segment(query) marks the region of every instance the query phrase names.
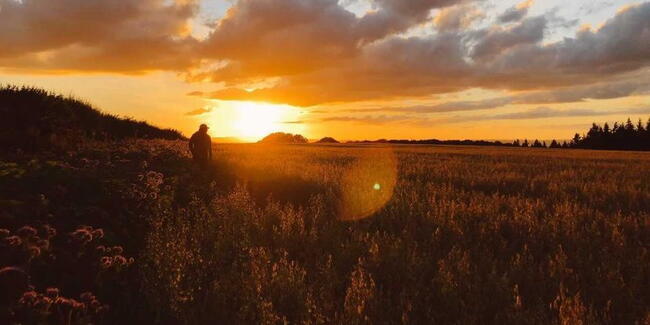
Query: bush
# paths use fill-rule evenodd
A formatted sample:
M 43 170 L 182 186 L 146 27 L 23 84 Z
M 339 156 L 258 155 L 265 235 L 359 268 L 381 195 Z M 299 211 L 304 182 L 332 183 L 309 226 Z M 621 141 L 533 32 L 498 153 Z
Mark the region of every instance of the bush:
M 301 135 L 296 134 L 296 135 L 291 134 L 287 133 L 277 132 L 278 133 L 273 133 L 260 140 L 259 143 L 270 144 L 302 144 L 309 143 L 307 139 Z

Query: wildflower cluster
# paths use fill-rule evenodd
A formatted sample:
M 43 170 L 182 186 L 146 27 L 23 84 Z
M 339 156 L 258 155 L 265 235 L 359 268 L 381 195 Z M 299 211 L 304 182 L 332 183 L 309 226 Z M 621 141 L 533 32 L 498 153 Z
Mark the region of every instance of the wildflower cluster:
M 122 255 L 124 249 L 120 246 L 106 247 L 101 245 L 96 247 L 96 252 L 101 256 L 99 262 L 101 269 L 114 269 L 118 271 L 129 266 L 134 263 L 134 257 L 127 258 Z
M 164 174 L 153 171 L 145 171 L 137 176 L 137 182 L 132 183 L 129 190 L 125 193 L 127 198 L 136 202 L 139 207 L 146 207 L 159 199 L 164 181 Z
M 104 237 L 104 233 L 102 229 L 95 229 L 91 226 L 79 226 L 77 229 L 69 234 L 70 242 L 78 246 L 85 246 L 94 240 L 100 239 Z
M 182 141 L 150 140 L 123 140 L 112 142 L 90 140 L 81 142 L 62 153 L 42 152 L 32 154 L 20 151 L 0 154 L 0 247 L 0 324 L 17 322 L 19 301 L 23 293 L 31 291 L 30 286 L 42 291 L 51 286 L 55 286 L 79 303 L 84 303 L 78 295 L 85 291 L 91 291 L 115 310 L 130 310 L 147 313 L 146 309 L 123 297 L 137 297 L 140 281 L 135 260 L 128 252 L 138 251 L 149 223 L 148 219 L 163 192 L 169 187 L 162 172 L 184 168 L 187 155 L 187 143 Z M 41 307 L 47 296 L 44 292 L 37 305 Z M 20 306 L 24 311 L 29 306 L 34 311 L 33 303 Z M 29 293 L 22 302 L 31 301 Z M 135 183 L 136 191 L 131 191 L 131 183 Z M 33 323 L 22 319 L 20 323 Z
M 128 258 L 123 256 L 124 250 L 122 246 L 109 246 L 101 245 L 98 241 L 104 237 L 104 231 L 100 228 L 94 228 L 91 226 L 84 225 L 79 227 L 69 234 L 70 251 L 77 251 L 77 255 L 84 258 L 94 260 L 97 265 L 99 265 L 99 269 L 104 271 L 109 270 L 119 271 L 131 265 L 134 261 L 133 257 Z
M 78 298 L 67 298 L 61 295 L 61 289 L 54 287 L 48 287 L 41 293 L 34 290 L 34 284 L 48 283 L 51 270 L 65 271 L 65 273 L 55 275 L 57 282 L 65 284 L 63 275 L 68 274 L 73 275 L 69 283 L 74 287 L 85 286 L 89 288 L 93 286 L 92 282 L 85 283 L 81 280 L 90 276 L 98 278 L 93 272 L 119 272 L 131 265 L 135 259 L 124 257 L 124 249 L 120 246 L 104 246 L 99 243 L 104 237 L 103 229 L 90 226 L 80 226 L 65 236 L 65 241 L 56 242 L 57 230 L 49 225 L 44 225 L 37 227 L 23 226 L 12 232 L 7 229 L 0 229 L 0 246 L 2 253 L 0 276 L 0 320 L 23 324 L 95 324 L 108 312 L 108 305 L 104 304 L 92 293 L 87 291 L 80 294 Z
M 12 312 L 14 321 L 18 323 L 30 323 L 39 324 L 43 323 L 56 324 L 77 324 L 82 325 L 99 323 L 109 309 L 109 306 L 101 303 L 91 292 L 84 292 L 76 299 L 63 297 L 58 288 L 51 287 L 46 289 L 44 293 L 39 293 L 33 290 L 24 292 L 19 300 L 17 305 Z
M 50 241 L 56 234 L 56 230 L 52 227 L 48 225 L 44 225 L 37 229 L 31 226 L 24 226 L 13 232 L 7 229 L 0 229 L 0 250 L 3 254 L 0 254 L 0 262 L 3 265 L 17 265 L 24 266 L 30 263 L 33 259 L 38 258 L 43 256 L 47 257 L 50 252 Z

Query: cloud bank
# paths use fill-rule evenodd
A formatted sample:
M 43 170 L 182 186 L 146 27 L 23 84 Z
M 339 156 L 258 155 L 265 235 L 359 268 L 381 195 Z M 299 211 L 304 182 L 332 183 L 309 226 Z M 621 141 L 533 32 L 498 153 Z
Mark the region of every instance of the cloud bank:
M 574 37 L 551 43 L 543 43 L 550 21 L 556 19 L 550 15 L 528 17 L 507 25 L 496 24 L 480 30 L 439 31 L 429 36 L 405 37 L 390 35 L 368 44 L 360 43 L 364 38 L 354 33 L 346 33 L 350 39 L 335 43 L 345 47 L 317 46 L 308 69 L 286 76 L 273 86 L 246 92 L 236 85 L 210 94 L 213 98 L 247 100 L 263 100 L 306 106 L 334 102 L 426 96 L 433 94 L 457 91 L 476 87 L 488 89 L 524 90 L 528 91 L 597 83 L 621 74 L 647 67 L 650 61 L 650 2 L 621 10 L 598 30 L 582 29 Z M 236 75 L 240 77 L 256 76 L 247 73 L 248 62 L 244 60 L 236 63 L 241 69 Z M 355 17 L 350 16 L 342 26 L 347 30 L 355 31 Z M 330 48 L 336 55 L 324 56 L 334 61 L 326 63 L 318 52 Z M 286 63 L 283 55 L 277 56 L 273 67 L 281 67 Z M 213 80 L 219 81 L 220 71 L 216 71 Z M 326 29 L 336 35 L 341 35 L 336 31 Z M 287 61 L 300 61 L 296 57 Z M 329 38 L 314 37 L 319 40 Z
M 552 13 L 528 16 L 534 1 L 525 1 L 491 18 L 486 16 L 480 0 L 372 0 L 373 10 L 360 14 L 351 13 L 338 0 L 240 0 L 235 2 L 224 17 L 214 23 L 207 37 L 199 39 L 192 36 L 190 25 L 198 16 L 198 0 L 0 0 L 0 67 L 53 73 L 108 72 L 134 74 L 152 71 L 176 71 L 190 81 L 206 81 L 215 83 L 215 92 L 193 94 L 221 100 L 255 100 L 304 106 L 370 100 L 397 100 L 405 98 L 420 98 L 474 88 L 514 91 L 517 95 L 483 101 L 461 101 L 405 109 L 415 113 L 486 109 L 516 103 L 549 103 L 620 97 L 648 91 L 648 78 L 628 77 L 646 70 L 650 64 L 650 1 L 621 9 L 597 29 L 583 28 L 559 41 L 547 42 L 546 37 L 559 18 Z M 412 33 L 427 28 L 427 33 Z M 478 21 L 488 22 L 476 27 Z
M 196 1 L 188 0 L 165 1 L 157 0 L 21 0 L 0 0 L 0 67 L 19 68 L 47 71 L 107 71 L 125 73 L 139 73 L 155 70 L 183 70 L 191 67 L 195 59 L 193 53 L 198 41 L 187 35 L 189 19 L 195 15 L 198 9 Z

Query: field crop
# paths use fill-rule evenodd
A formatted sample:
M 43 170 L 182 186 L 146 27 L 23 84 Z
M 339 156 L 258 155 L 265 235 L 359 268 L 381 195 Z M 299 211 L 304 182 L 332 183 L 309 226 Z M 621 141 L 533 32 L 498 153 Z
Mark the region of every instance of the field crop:
M 648 247 L 650 199 L 650 155 L 638 153 L 506 148 L 379 146 L 293 146 L 225 145 L 216 147 L 218 182 L 232 181 L 239 184 L 233 192 L 218 195 L 207 202 L 195 201 L 181 213 L 154 216 L 157 227 L 148 235 L 145 257 L 149 264 L 149 294 L 181 319 L 197 323 L 212 321 L 240 323 L 490 323 L 575 324 L 647 322 L 649 265 Z
M 102 193 L 102 201 L 87 197 L 74 202 L 49 198 L 50 222 L 61 234 L 74 232 L 81 224 L 102 228 L 104 245 L 121 245 L 118 253 L 134 257 L 125 268 L 86 287 L 110 307 L 103 322 L 130 322 L 196 324 L 286 323 L 297 324 L 503 324 L 644 324 L 650 322 L 650 161 L 650 154 L 637 152 L 437 146 L 328 145 L 215 145 L 215 162 L 206 170 L 201 170 L 186 157 L 185 142 L 141 141 L 82 150 L 49 168 L 71 187 L 78 183 Z M 31 170 L 34 162 L 17 162 L 3 164 L 2 175 L 40 184 L 39 191 L 49 193 L 47 183 L 53 176 Z M 26 208 L 14 207 L 1 225 L 12 232 L 23 224 L 40 225 L 44 217 L 18 217 Z M 83 290 L 60 286 L 64 294 L 75 296 Z M 3 194 L 5 200 L 22 193 L 20 188 Z M 76 212 L 74 218 L 57 219 L 62 212 Z M 52 284 L 42 281 L 37 293 Z M 88 179 L 102 179 L 98 184 L 86 184 Z M 90 214 L 85 206 L 93 204 Z

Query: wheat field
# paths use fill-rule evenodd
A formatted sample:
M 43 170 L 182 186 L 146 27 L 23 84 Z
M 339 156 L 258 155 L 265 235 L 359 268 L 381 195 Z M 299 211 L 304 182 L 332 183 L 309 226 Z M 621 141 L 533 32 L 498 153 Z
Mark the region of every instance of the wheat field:
M 218 145 L 215 150 L 216 161 L 204 183 L 182 208 L 157 206 L 151 210 L 152 231 L 147 235 L 142 257 L 146 294 L 156 307 L 185 323 L 397 324 L 431 324 L 512 323 L 523 324 L 640 324 L 650 322 L 649 293 L 650 154 L 644 153 L 483 147 L 310 145 L 282 146 L 254 145 Z
M 0 164 L 0 279 L 12 304 L 0 301 L 2 316 L 16 323 L 118 324 L 647 324 L 650 320 L 650 157 L 649 153 L 555 149 L 445 146 L 215 144 L 213 162 L 206 168 L 192 164 L 185 141 L 129 140 L 120 142 L 89 142 L 65 153 L 5 157 Z

